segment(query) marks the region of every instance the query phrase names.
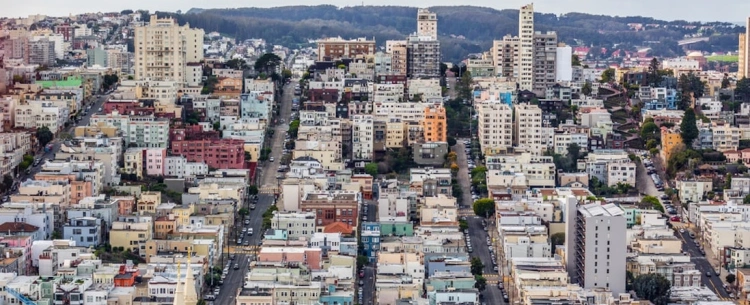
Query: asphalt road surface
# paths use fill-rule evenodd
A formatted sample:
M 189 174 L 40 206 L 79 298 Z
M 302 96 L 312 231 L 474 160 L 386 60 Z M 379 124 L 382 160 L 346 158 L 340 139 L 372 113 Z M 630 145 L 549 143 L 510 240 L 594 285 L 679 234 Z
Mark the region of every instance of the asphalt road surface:
M 281 108 L 280 115 L 274 119 L 285 119 L 286 123 L 279 123 L 274 128 L 274 134 L 271 141 L 272 150 L 270 156 L 274 158 L 274 162 L 265 161 L 259 164 L 260 173 L 259 180 L 262 186 L 267 186 L 275 187 L 278 182 L 276 177 L 283 148 L 284 135 L 288 129 L 289 116 L 291 115 L 291 103 L 293 96 L 293 85 L 296 81 L 292 80 L 291 84 L 286 85 L 279 106 Z M 239 250 L 236 254 L 235 262 L 240 264 L 239 269 L 235 270 L 232 262 L 226 278 L 219 294 L 213 304 L 234 304 L 237 290 L 244 285 L 244 279 L 248 269 L 249 260 L 256 256 L 252 254 L 255 252 L 244 253 Z M 249 228 L 253 228 L 253 235 L 245 234 L 242 239 L 244 249 L 244 243 L 247 242 L 249 246 L 256 246 L 261 244 L 263 234 L 262 230 L 263 214 L 270 206 L 274 204 L 275 198 L 275 194 L 261 192 L 258 196 L 255 210 L 250 210 L 249 219 L 249 225 L 244 225 L 244 218 L 234 226 L 240 230 L 233 230 L 230 227 L 231 232 L 241 232 L 242 227 Z M 231 239 L 227 242 L 231 245 L 236 245 L 237 238 Z M 231 254 L 225 253 L 226 257 Z
M 476 216 L 465 216 L 469 226 L 469 231 L 470 243 L 467 239 L 467 245 L 471 244 L 473 251 L 470 255 L 472 257 L 478 257 L 484 264 L 483 276 L 487 279 L 487 287 L 482 293 L 482 302 L 488 304 L 503 304 L 502 293 L 497 287 L 497 283 L 500 279 L 498 272 L 494 270 L 493 261 L 490 252 L 491 245 L 488 245 L 487 240 L 489 236 L 482 223 L 483 218 Z M 462 196 L 464 211 L 462 214 L 466 215 L 473 202 L 471 196 L 471 187 L 466 154 L 464 148 L 463 140 L 459 140 L 453 149 L 457 155 L 457 162 L 459 166 L 458 178 L 458 182 L 463 192 Z

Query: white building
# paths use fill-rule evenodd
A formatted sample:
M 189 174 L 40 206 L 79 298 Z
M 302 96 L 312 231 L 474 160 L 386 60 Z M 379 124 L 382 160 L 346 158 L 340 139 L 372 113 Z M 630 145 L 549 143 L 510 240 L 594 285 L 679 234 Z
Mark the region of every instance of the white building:
M 568 272 L 572 282 L 577 283 L 584 288 L 603 288 L 611 290 L 614 294 L 625 293 L 625 279 L 622 275 L 626 273 L 626 256 L 627 252 L 626 237 L 626 221 L 623 210 L 614 204 L 604 204 L 594 203 L 576 207 L 575 203 L 567 205 L 566 210 L 573 215 L 566 220 L 568 223 L 565 234 L 567 239 L 565 253 L 571 257 L 573 264 L 568 264 Z
M 572 48 L 569 46 L 564 46 L 556 48 L 556 81 L 572 81 L 572 75 L 573 73 L 571 57 L 572 59 Z
M 373 155 L 374 145 L 373 140 L 374 142 L 373 115 L 354 115 L 352 118 L 352 154 L 354 158 L 359 160 L 372 159 Z
M 51 101 L 33 100 L 24 105 L 17 105 L 15 111 L 15 127 L 26 128 L 36 128 L 47 127 L 51 132 L 55 133 L 64 126 L 69 117 L 69 109 L 66 101 Z

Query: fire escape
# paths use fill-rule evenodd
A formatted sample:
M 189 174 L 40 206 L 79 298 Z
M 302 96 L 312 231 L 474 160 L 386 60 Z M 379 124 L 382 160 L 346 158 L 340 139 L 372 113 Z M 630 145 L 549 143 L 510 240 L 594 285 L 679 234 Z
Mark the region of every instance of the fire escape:
M 7 288 L 6 286 L 5 291 L 9 293 L 14 297 L 21 301 L 22 304 L 27 305 L 37 305 L 36 303 L 16 290 L 8 287 Z

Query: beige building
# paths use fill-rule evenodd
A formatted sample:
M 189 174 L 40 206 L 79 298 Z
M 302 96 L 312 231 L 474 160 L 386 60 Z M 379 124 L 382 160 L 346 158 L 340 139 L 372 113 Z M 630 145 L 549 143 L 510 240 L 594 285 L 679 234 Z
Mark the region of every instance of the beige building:
M 18 190 L 18 194 L 12 196 L 13 201 L 24 202 L 41 202 L 58 204 L 62 208 L 68 207 L 70 204 L 70 184 L 66 181 L 61 179 L 57 181 L 46 181 L 26 180 L 21 183 Z
M 393 74 L 398 75 L 406 75 L 407 71 L 407 51 L 408 53 L 407 42 L 404 40 L 390 40 L 386 42 L 386 52 L 391 55 L 391 70 Z
M 536 155 L 541 155 L 547 148 L 547 144 L 542 137 L 542 111 L 538 106 L 529 104 L 517 104 L 515 107 L 515 117 L 514 121 L 515 125 L 514 143 L 517 148 L 524 149 L 529 152 Z
M 143 156 L 144 148 L 128 148 L 125 152 L 123 157 L 124 161 L 123 173 L 130 174 L 135 174 L 139 179 L 143 178 L 144 169 L 143 166 Z
M 520 90 L 533 90 L 534 77 L 534 9 L 533 4 L 528 4 L 521 7 L 519 11 L 519 47 L 518 58 L 514 64 L 519 68 L 517 80 Z
M 429 9 L 423 8 L 418 9 L 417 24 L 417 34 L 421 36 L 428 36 L 435 40 L 437 39 L 438 32 L 437 29 L 437 23 L 438 21 L 436 13 L 430 12 Z
M 746 32 L 739 34 L 739 57 L 738 66 L 739 66 L 737 75 L 738 79 L 745 78 L 750 78 L 750 17 L 748 17 L 746 24 Z
M 187 75 L 187 63 L 197 63 L 203 61 L 203 41 L 204 31 L 200 29 L 191 29 L 189 25 L 179 26 L 175 20 L 171 18 L 160 19 L 155 15 L 151 15 L 149 24 L 135 28 L 134 38 L 135 52 L 135 80 L 174 81 L 184 85 L 188 84 Z
M 513 110 L 506 103 L 484 103 L 475 105 L 478 117 L 478 133 L 477 135 L 482 153 L 487 156 L 496 154 L 508 151 L 508 149 L 513 147 Z

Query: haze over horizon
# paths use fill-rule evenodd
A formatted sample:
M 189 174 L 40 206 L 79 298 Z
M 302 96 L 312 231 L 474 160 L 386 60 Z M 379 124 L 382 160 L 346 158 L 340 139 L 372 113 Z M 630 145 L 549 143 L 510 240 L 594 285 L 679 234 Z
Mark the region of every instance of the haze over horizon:
M 750 1 L 724 0 L 705 1 L 701 0 L 682 0 L 677 7 L 674 0 L 636 0 L 624 1 L 602 0 L 506 0 L 501 4 L 496 1 L 486 0 L 475 0 L 470 5 L 489 7 L 500 10 L 505 9 L 516 9 L 525 4 L 533 2 L 536 12 L 561 14 L 571 12 L 617 16 L 641 16 L 664 20 L 670 20 L 742 22 L 750 15 Z M 126 9 L 174 12 L 178 10 L 185 12 L 192 8 L 205 8 L 273 7 L 280 3 L 272 2 L 224 0 L 214 0 L 210 2 L 195 0 L 164 0 L 160 1 L 136 0 L 115 3 L 97 0 L 77 0 L 74 6 L 69 2 L 54 0 L 28 0 L 18 4 L 9 4 L 10 0 L 0 0 L 4 9 L 0 13 L 0 17 L 9 17 L 16 18 L 36 14 L 55 16 L 95 12 L 118 12 Z M 339 6 L 373 5 L 382 6 L 390 5 L 403 6 L 405 2 L 391 0 L 369 1 L 326 0 L 326 1 L 290 0 L 283 2 L 284 6 L 329 4 Z M 408 3 L 408 6 L 420 7 L 439 6 L 456 6 L 465 4 L 456 1 L 442 0 L 417 0 Z M 721 10 L 716 8 L 726 8 Z

